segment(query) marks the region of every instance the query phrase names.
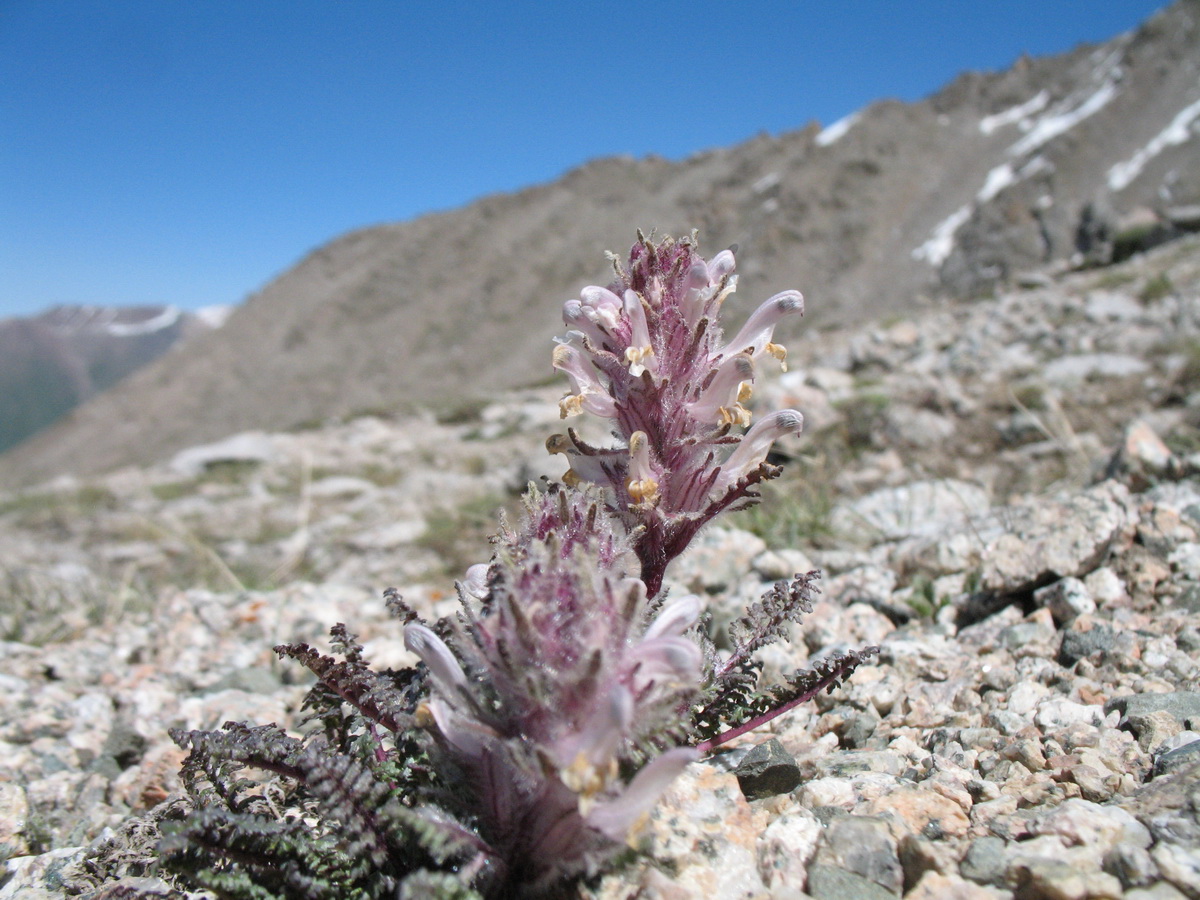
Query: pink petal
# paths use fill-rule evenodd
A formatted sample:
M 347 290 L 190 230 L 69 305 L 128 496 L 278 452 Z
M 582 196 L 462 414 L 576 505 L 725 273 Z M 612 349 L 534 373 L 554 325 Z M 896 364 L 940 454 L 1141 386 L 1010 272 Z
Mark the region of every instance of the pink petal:
M 699 757 L 698 751 L 690 747 L 678 747 L 663 753 L 642 769 L 619 796 L 605 803 L 597 804 L 586 817 L 588 824 L 615 841 L 623 841 L 631 827 L 643 813 L 649 810 L 684 768 Z

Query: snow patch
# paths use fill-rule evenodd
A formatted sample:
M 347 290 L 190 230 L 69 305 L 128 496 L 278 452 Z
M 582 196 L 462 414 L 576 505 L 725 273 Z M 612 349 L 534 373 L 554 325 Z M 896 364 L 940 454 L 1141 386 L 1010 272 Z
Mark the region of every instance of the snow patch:
M 230 304 L 214 305 L 200 308 L 194 311 L 193 315 L 203 324 L 213 329 L 221 328 L 237 307 Z
M 777 186 L 781 180 L 781 174 L 778 172 L 772 172 L 763 176 L 753 183 L 751 187 L 752 192 L 756 194 L 761 194 L 766 192 Z
M 1125 188 L 1140 174 L 1146 163 L 1170 146 L 1185 143 L 1191 136 L 1191 125 L 1200 114 L 1200 99 L 1181 110 L 1164 129 L 1145 146 L 1137 151 L 1130 159 L 1115 165 L 1109 170 L 1107 178 L 1109 188 L 1114 191 L 1119 191 Z
M 151 333 L 168 328 L 176 324 L 182 314 L 180 310 L 172 306 L 168 306 L 160 313 L 147 320 L 135 323 L 121 323 L 113 321 L 105 324 L 104 329 L 111 335 L 119 337 L 137 336 Z
M 923 259 L 938 268 L 953 251 L 955 233 L 970 217 L 972 209 L 970 204 L 961 207 L 940 223 L 926 242 L 912 251 L 912 258 Z
M 1014 183 L 1016 179 L 1016 175 L 1011 165 L 1006 163 L 992 169 L 987 175 L 984 186 L 978 193 L 977 198 L 979 202 L 987 202 L 997 195 L 1000 191 Z
M 1025 102 L 995 114 L 986 117 L 979 122 L 979 129 L 983 134 L 988 135 L 997 130 L 1010 124 L 1022 122 L 1032 115 L 1043 110 L 1049 101 L 1049 92 L 1043 90 Z
M 1101 85 L 1094 93 L 1078 106 L 1065 112 L 1045 116 L 1036 121 L 1029 132 L 1019 141 L 1010 148 L 1009 153 L 1013 156 L 1023 156 L 1039 148 L 1051 140 L 1069 130 L 1101 109 L 1116 96 L 1117 90 L 1115 81 L 1111 78 Z
M 860 113 L 856 112 L 846 116 L 823 129 L 814 139 L 817 145 L 823 147 L 831 145 L 845 135 L 860 117 Z

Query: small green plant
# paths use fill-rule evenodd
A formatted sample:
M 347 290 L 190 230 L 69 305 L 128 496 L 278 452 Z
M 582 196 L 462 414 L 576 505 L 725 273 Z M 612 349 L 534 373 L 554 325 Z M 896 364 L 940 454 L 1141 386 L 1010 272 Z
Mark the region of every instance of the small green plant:
M 945 598 L 939 598 L 936 593 L 936 587 L 933 579 L 924 574 L 918 574 L 910 581 L 907 603 L 918 615 L 924 618 L 931 618 L 934 614 L 945 603 Z
M 820 546 L 830 541 L 834 534 L 829 520 L 835 503 L 831 482 L 837 472 L 826 455 L 803 458 L 800 464 L 805 468 L 804 477 L 784 477 L 764 487 L 765 502 L 733 514 L 729 523 L 759 536 L 770 546 L 790 548 L 811 545 Z
M 105 487 L 90 484 L 63 491 L 46 491 L 19 493 L 0 501 L 0 516 L 15 515 L 26 525 L 35 525 L 42 523 L 64 522 L 71 517 L 84 517 L 92 515 L 103 509 L 114 509 L 117 505 L 117 497 Z
M 1111 261 L 1113 265 L 1119 263 L 1139 253 L 1145 252 L 1163 241 L 1168 233 L 1167 229 L 1161 224 L 1157 222 L 1146 222 L 1127 227 L 1114 235 Z
M 1028 383 L 1014 388 L 1013 395 L 1017 407 L 1033 412 L 1043 412 L 1049 408 L 1045 385 L 1038 383 Z
M 1146 281 L 1139 292 L 1138 297 L 1143 303 L 1151 303 L 1171 295 L 1174 291 L 1174 286 L 1170 278 L 1165 272 L 1161 272 Z
M 1106 290 L 1115 290 L 1130 285 L 1137 279 L 1131 272 L 1123 271 L 1109 271 L 1098 277 L 1092 284 L 1095 289 Z
M 883 419 L 887 409 L 892 402 L 889 396 L 877 390 L 867 388 L 834 405 L 843 417 L 840 428 L 844 437 L 844 443 L 853 456 L 878 448 L 880 436 L 883 432 Z
M 73 638 L 90 627 L 115 621 L 142 592 L 132 590 L 132 570 L 122 582 L 96 575 L 86 570 L 50 571 L 28 567 L 10 567 L 0 573 L 0 639 L 39 646 Z
M 480 548 L 486 546 L 489 536 L 495 531 L 495 523 L 502 512 L 513 513 L 518 507 L 513 498 L 493 493 L 488 493 L 468 500 L 455 507 L 435 509 L 427 515 L 425 530 L 417 540 L 418 545 L 433 552 L 443 564 L 443 575 L 453 575 L 464 571 L 479 559 Z

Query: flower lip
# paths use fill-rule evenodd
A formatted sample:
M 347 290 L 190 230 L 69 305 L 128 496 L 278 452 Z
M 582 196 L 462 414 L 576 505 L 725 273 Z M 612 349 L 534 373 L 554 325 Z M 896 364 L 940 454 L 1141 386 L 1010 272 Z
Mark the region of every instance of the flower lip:
M 653 374 L 658 369 L 645 310 L 638 294 L 631 290 L 626 290 L 624 294 L 624 312 L 630 324 L 631 333 L 629 346 L 625 352 L 625 358 L 632 376 L 637 377 L 648 370 Z
M 739 353 L 725 358 L 719 364 L 711 380 L 697 399 L 688 405 L 688 409 L 696 419 L 707 422 L 718 422 L 722 417 L 722 410 L 732 410 L 740 402 L 743 384 L 754 380 L 754 368 L 752 358 L 749 353 Z
M 659 498 L 659 482 L 652 467 L 649 451 L 649 439 L 645 432 L 635 431 L 630 438 L 629 445 L 630 455 L 626 487 L 634 503 L 653 503 Z
M 639 771 L 622 793 L 610 801 L 596 805 L 587 816 L 587 823 L 612 839 L 619 841 L 626 838 L 630 827 L 657 801 L 659 797 L 687 765 L 699 758 L 699 753 L 692 747 L 677 747 L 657 757 Z
M 568 340 L 555 345 L 552 357 L 552 366 L 567 375 L 574 391 L 560 402 L 560 414 L 563 418 L 587 411 L 604 418 L 610 418 L 616 415 L 616 404 L 594 365 L 575 344 L 570 342 L 570 334 Z

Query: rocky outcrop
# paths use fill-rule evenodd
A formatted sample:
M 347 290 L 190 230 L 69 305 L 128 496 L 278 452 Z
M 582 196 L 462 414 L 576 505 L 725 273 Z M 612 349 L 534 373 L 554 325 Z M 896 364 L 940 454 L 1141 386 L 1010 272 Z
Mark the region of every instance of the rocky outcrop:
M 881 657 L 838 688 L 688 769 L 645 824 L 631 865 L 586 889 L 594 898 L 825 897 L 1200 897 L 1195 781 L 1200 769 L 1200 445 L 1200 238 L 1189 238 L 1107 269 L 1042 280 L 987 300 L 947 304 L 884 326 L 821 331 L 791 344 L 791 370 L 757 386 L 763 408 L 792 405 L 812 414 L 803 440 L 784 448 L 785 476 L 769 485 L 764 505 L 707 532 L 671 574 L 675 590 L 702 593 L 718 628 L 778 579 L 815 565 L 824 571 L 820 598 L 788 644 L 762 654 L 768 679 L 839 648 L 878 643 Z M 394 583 L 413 606 L 433 616 L 453 609 L 449 580 L 489 554 L 484 535 L 528 479 L 562 474 L 539 439 L 559 427 L 555 388 L 514 393 L 452 421 L 364 416 L 330 428 L 252 433 L 90 479 L 62 479 L 0 498 L 0 840 L 10 857 L 0 897 L 165 896 L 169 887 L 147 868 L 162 820 L 178 814 L 178 759 L 168 727 L 211 728 L 228 719 L 294 724 L 305 685 L 269 651 L 280 640 L 321 641 L 330 624 L 347 621 L 379 665 L 411 663 L 381 590 Z M 1064 376 L 1060 361 L 1101 355 L 1141 365 L 1092 365 Z

